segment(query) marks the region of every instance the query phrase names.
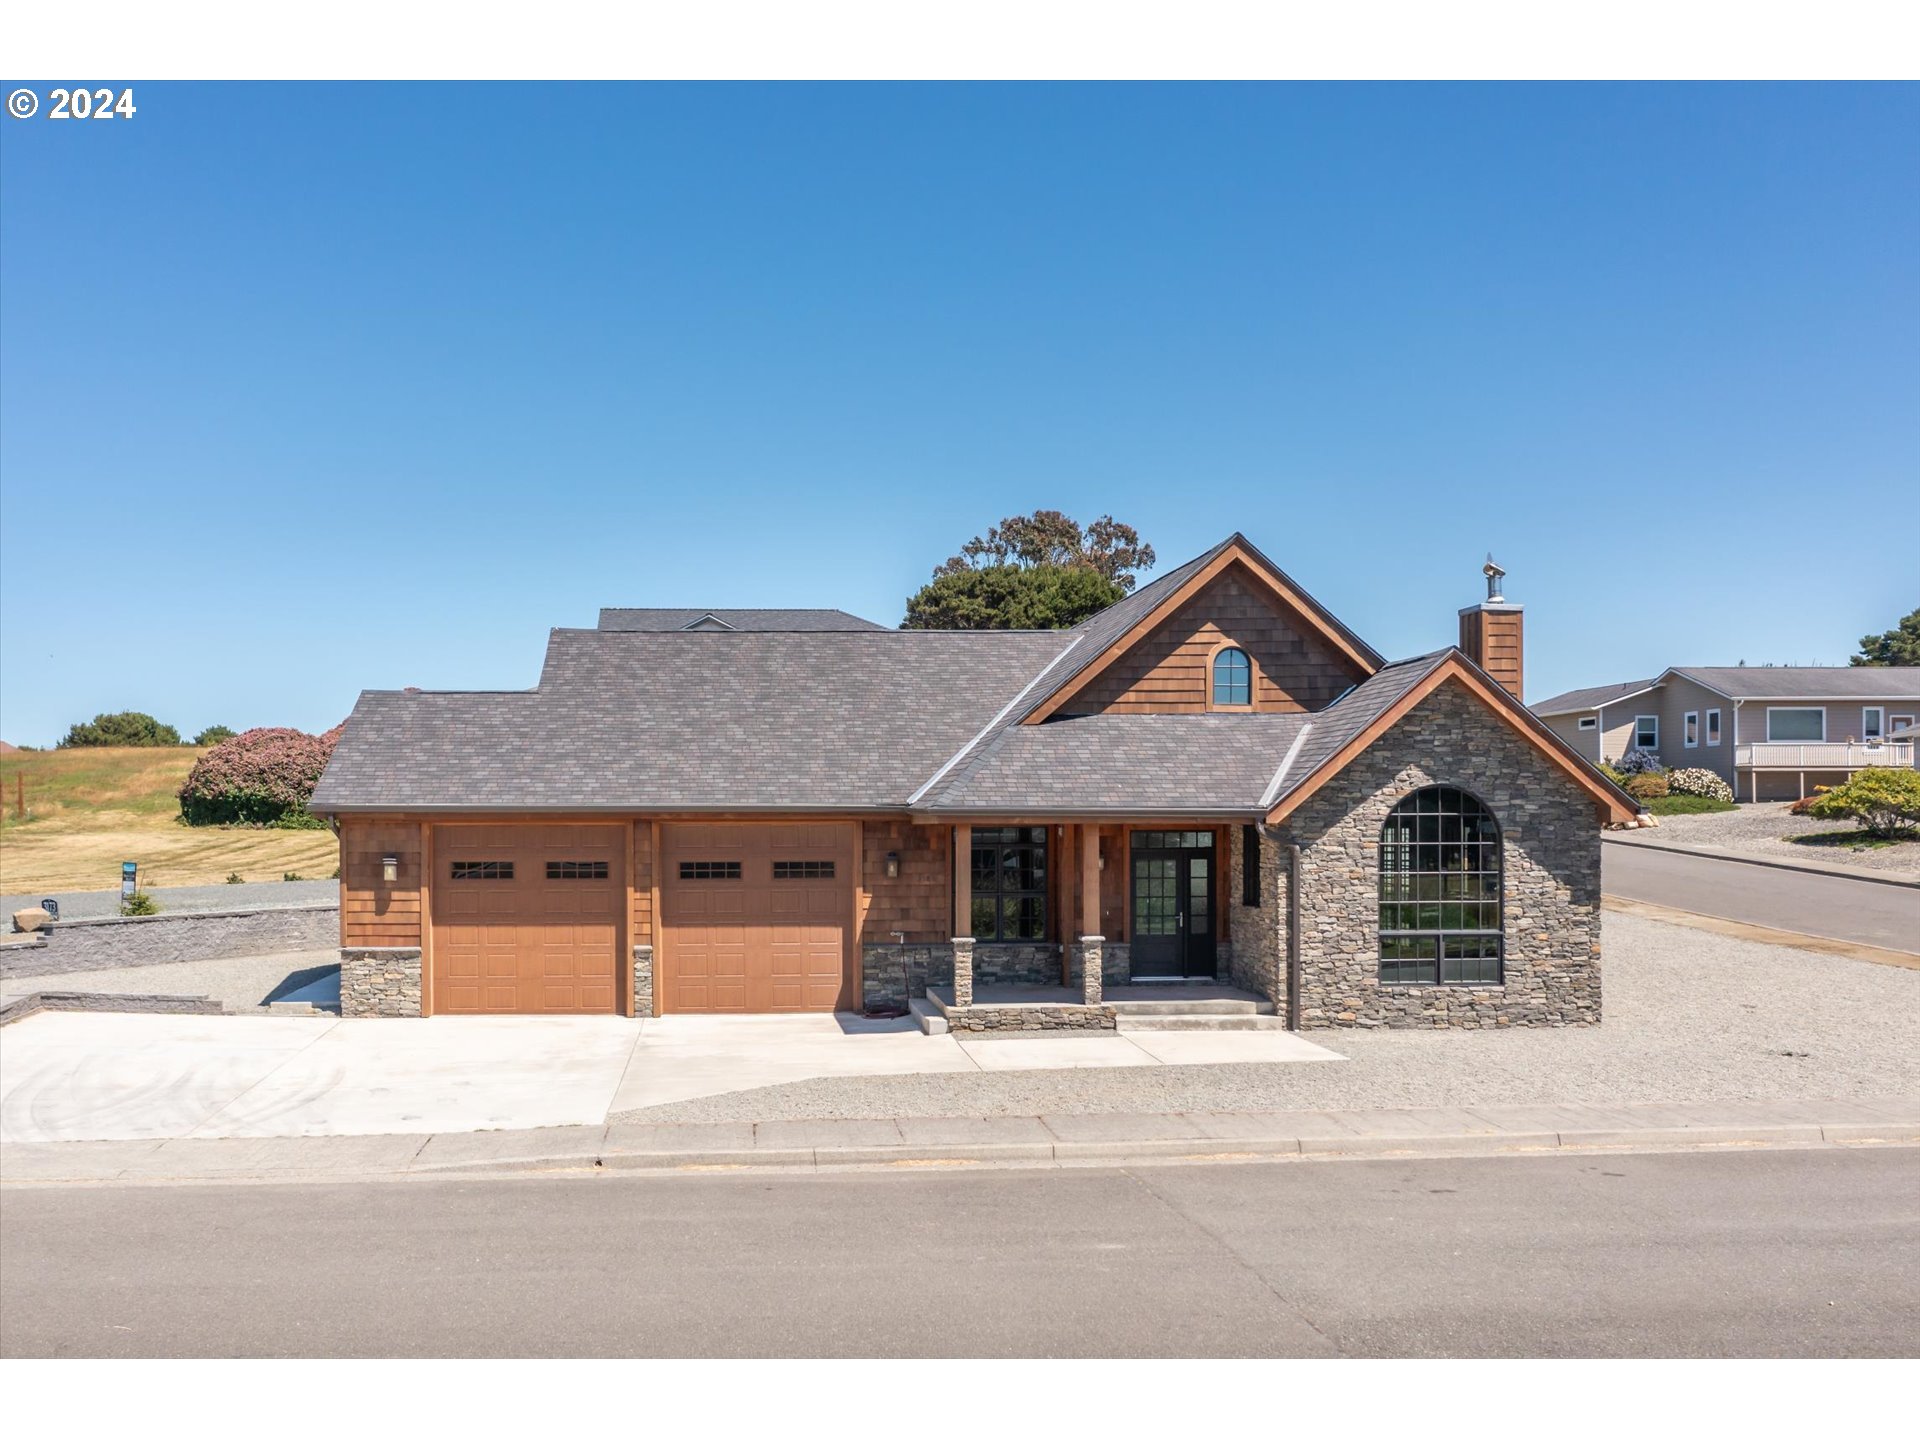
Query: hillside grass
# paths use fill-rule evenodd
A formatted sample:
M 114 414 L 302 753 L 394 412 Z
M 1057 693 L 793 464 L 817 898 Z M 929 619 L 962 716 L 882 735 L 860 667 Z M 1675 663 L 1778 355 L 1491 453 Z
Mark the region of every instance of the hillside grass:
M 181 746 L 84 748 L 0 754 L 0 891 L 10 894 L 118 888 L 122 860 L 139 862 L 141 889 L 221 883 L 233 872 L 250 881 L 278 881 L 289 871 L 314 880 L 331 877 L 338 863 L 338 844 L 331 832 L 228 827 L 189 827 L 180 821 L 177 791 L 204 748 Z M 16 816 L 16 794 L 24 799 L 24 816 Z

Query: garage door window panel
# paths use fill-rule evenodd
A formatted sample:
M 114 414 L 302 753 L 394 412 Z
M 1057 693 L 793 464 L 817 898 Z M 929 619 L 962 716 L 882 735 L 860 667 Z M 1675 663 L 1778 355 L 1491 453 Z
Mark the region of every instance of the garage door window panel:
M 514 861 L 462 861 L 456 860 L 451 862 L 450 879 L 457 881 L 510 881 L 514 879 Z

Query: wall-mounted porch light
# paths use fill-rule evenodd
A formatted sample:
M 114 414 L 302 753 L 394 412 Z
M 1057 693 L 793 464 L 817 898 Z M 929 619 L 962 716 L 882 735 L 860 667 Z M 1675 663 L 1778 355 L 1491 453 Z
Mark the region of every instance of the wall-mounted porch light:
M 885 856 L 885 876 L 890 879 L 897 879 L 899 875 L 900 859 L 898 851 L 888 851 Z
M 382 856 L 381 866 L 383 883 L 391 884 L 397 882 L 399 875 L 399 856 L 392 854 Z

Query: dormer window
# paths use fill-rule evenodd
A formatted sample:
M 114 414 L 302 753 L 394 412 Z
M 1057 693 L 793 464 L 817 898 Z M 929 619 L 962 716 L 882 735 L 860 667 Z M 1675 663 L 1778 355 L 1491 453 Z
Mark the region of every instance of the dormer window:
M 1251 661 L 1245 650 L 1229 646 L 1217 652 L 1213 659 L 1212 680 L 1212 702 L 1215 707 L 1243 707 L 1251 705 Z

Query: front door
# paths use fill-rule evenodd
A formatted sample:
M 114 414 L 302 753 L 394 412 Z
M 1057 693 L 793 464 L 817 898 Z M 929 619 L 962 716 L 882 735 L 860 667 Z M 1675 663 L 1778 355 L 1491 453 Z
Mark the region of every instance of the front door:
M 1215 977 L 1216 963 L 1212 832 L 1135 832 L 1132 853 L 1131 975 L 1136 980 L 1166 980 Z

